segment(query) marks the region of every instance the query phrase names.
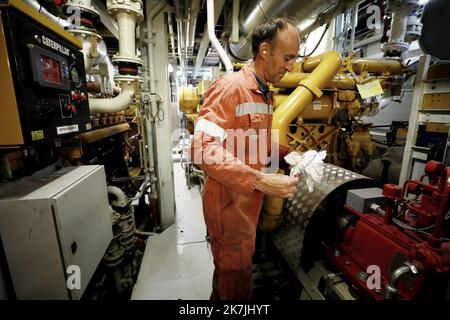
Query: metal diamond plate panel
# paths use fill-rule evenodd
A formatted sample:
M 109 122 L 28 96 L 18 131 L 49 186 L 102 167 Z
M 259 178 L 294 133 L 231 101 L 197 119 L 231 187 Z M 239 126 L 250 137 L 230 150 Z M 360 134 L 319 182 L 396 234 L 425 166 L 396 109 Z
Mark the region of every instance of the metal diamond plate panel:
M 320 184 L 315 185 L 313 191 L 310 193 L 305 182 L 300 179 L 299 185 L 297 187 L 297 192 L 294 197 L 285 202 L 283 222 L 279 230 L 272 235 L 272 239 L 280 252 L 295 273 L 299 267 L 305 232 L 310 219 L 323 200 L 337 188 L 352 181 L 359 180 L 366 180 L 373 183 L 373 180 L 364 176 L 325 162 L 324 167 L 323 176 Z

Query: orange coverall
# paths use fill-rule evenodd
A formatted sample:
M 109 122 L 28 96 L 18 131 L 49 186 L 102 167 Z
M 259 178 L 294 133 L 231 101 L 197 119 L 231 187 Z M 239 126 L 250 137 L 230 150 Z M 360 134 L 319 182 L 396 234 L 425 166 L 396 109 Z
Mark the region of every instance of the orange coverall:
M 208 174 L 203 193 L 203 207 L 204 217 L 210 239 L 215 268 L 213 278 L 213 291 L 210 299 L 233 299 L 246 300 L 251 299 L 253 279 L 252 274 L 252 259 L 255 249 L 256 229 L 264 195 L 255 188 L 258 176 L 262 167 L 267 163 L 273 146 L 278 146 L 279 156 L 281 160 L 291 149 L 271 142 L 272 109 L 272 95 L 266 102 L 252 70 L 245 66 L 238 72 L 221 77 L 211 85 L 205 96 L 203 105 L 198 115 L 196 126 L 190 152 L 191 160 Z M 255 159 L 255 151 L 249 148 L 250 139 L 253 143 L 256 139 L 261 147 L 266 144 L 267 148 L 259 148 Z M 245 152 L 239 151 L 238 140 L 245 136 Z

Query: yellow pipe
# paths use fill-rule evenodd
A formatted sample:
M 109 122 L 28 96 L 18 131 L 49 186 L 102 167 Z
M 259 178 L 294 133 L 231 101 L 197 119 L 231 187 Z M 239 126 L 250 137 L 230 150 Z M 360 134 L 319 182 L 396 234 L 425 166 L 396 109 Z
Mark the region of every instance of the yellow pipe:
M 273 85 L 274 87 L 279 88 L 293 88 L 297 87 L 300 81 L 308 77 L 309 73 L 288 72 L 279 82 Z M 339 89 L 348 90 L 356 89 L 356 85 L 355 81 L 352 77 L 342 74 L 338 74 L 332 79 L 330 83 L 325 86 L 325 88 L 335 88 Z
M 286 94 L 275 94 L 273 97 L 273 103 L 274 109 L 277 109 L 284 101 L 285 100 L 290 96 Z
M 332 110 L 332 103 L 331 99 L 329 95 L 323 95 L 323 96 L 312 101 L 302 109 L 302 112 L 298 116 L 305 120 L 327 120 Z M 290 96 L 283 94 L 277 94 L 273 96 L 274 110 L 275 110 Z M 340 93 L 346 93 L 347 97 L 351 93 L 355 93 L 352 91 L 344 91 Z M 352 100 L 349 101 L 354 100 L 354 95 Z
M 283 78 L 277 83 L 276 82 L 273 86 L 276 88 L 293 88 L 297 87 L 301 80 L 305 79 L 309 74 L 310 73 L 291 72 L 287 72 Z
M 395 60 L 391 60 L 363 59 L 353 59 L 352 62 L 352 68 L 354 72 L 358 74 L 362 72 L 362 71 L 366 71 L 370 73 L 378 74 L 382 74 L 388 72 L 391 74 L 398 74 L 403 71 L 403 67 L 400 61 Z
M 403 67 L 401 62 L 396 60 L 388 59 L 383 60 L 377 59 L 364 59 L 354 59 L 350 60 L 352 64 L 352 70 L 357 74 L 361 73 L 362 71 L 366 71 L 370 73 L 381 74 L 387 72 L 391 74 L 398 74 L 403 71 Z M 311 72 L 319 65 L 320 61 L 317 57 L 313 57 L 305 60 L 302 65 L 303 72 Z M 342 66 L 345 66 L 345 60 Z
M 313 100 L 314 96 L 318 97 L 322 96 L 322 89 L 330 82 L 340 69 L 342 61 L 339 54 L 335 51 L 331 51 L 306 60 L 320 61 L 314 70 L 308 77 L 302 80 L 299 85 L 279 107 L 275 111 L 273 117 L 272 129 L 279 130 L 279 143 L 285 146 L 288 145 L 287 133 L 289 124 L 298 116 L 309 103 Z
M 331 87 L 345 90 L 349 90 L 356 89 L 356 84 L 355 80 L 351 77 L 344 74 L 338 74 L 332 79 L 331 83 Z
M 320 64 L 321 60 L 322 59 L 320 59 L 322 55 L 318 55 L 318 56 L 306 58 L 303 60 L 301 65 L 303 72 L 310 73 Z

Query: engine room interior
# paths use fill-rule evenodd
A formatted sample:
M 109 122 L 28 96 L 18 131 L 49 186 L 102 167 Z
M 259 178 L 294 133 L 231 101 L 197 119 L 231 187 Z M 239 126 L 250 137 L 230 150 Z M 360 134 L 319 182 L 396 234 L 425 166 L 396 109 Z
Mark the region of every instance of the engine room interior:
M 450 43 L 447 31 L 450 25 L 450 2 L 445 0 L 313 0 L 306 1 L 238 0 L 6 0 L 0 2 L 0 224 L 0 300 L 69 300 L 94 301 L 167 300 L 206 300 L 234 291 L 221 272 L 236 272 L 238 257 L 224 254 L 226 240 L 235 245 L 242 228 L 226 217 L 243 213 L 245 222 L 251 221 L 250 250 L 243 239 L 237 247 L 251 253 L 247 267 L 252 301 L 357 300 L 361 301 L 402 300 L 450 300 Z M 265 43 L 272 58 L 279 40 L 256 40 L 260 26 L 279 18 L 297 31 L 299 43 L 295 57 L 286 59 L 284 72 L 274 81 L 259 78 L 258 70 L 276 68 L 275 63 L 263 65 L 261 43 Z M 258 187 L 263 175 L 297 179 L 294 193 L 282 197 Z M 233 154 L 235 136 L 246 135 L 245 146 L 259 140 L 257 164 Z M 277 148 L 268 150 L 272 160 L 258 168 L 265 134 Z M 232 156 L 236 163 L 206 163 L 217 155 Z M 204 153 L 201 164 L 195 159 L 198 142 Z M 274 150 L 288 150 L 275 165 Z M 256 88 L 240 79 L 249 71 Z M 212 210 L 222 218 L 212 221 Z M 232 106 L 232 120 L 225 120 Z M 245 192 L 251 184 L 251 197 Z

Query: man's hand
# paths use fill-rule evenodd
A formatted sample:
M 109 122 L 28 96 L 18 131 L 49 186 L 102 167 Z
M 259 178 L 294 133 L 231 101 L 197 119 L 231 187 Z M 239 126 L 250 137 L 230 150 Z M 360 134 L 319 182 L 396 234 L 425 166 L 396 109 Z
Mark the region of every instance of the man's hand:
M 263 174 L 260 175 L 256 185 L 256 189 L 269 196 L 275 197 L 288 198 L 292 198 L 297 189 L 296 187 L 299 181 L 299 177 L 293 178 L 286 175 L 278 174 Z

